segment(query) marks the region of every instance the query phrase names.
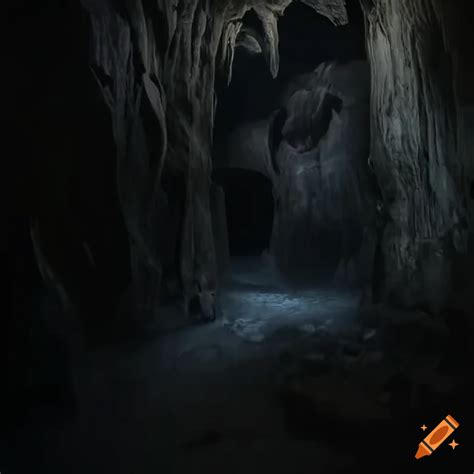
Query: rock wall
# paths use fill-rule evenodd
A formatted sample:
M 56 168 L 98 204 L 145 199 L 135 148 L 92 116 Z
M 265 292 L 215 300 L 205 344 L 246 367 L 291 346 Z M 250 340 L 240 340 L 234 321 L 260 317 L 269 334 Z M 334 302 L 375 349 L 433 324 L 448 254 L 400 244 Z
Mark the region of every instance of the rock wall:
M 328 271 L 330 276 L 339 265 L 338 278 L 343 281 L 359 281 L 370 262 L 359 260 L 360 252 L 369 233 L 373 216 L 373 201 L 367 164 L 369 145 L 369 69 L 366 63 L 356 62 L 344 65 L 323 64 L 306 81 L 289 90 L 285 99 L 286 120 L 281 129 L 282 139 L 275 151 L 276 170 L 274 183 L 277 202 L 276 218 L 272 240 L 272 252 L 278 259 L 281 267 L 297 270 L 306 268 L 317 274 L 319 267 Z
M 472 5 L 464 1 L 444 2 L 440 0 L 363 0 L 362 4 L 366 18 L 367 47 L 372 69 L 371 125 L 372 135 L 371 158 L 383 197 L 382 217 L 385 221 L 379 265 L 384 275 L 379 297 L 405 307 L 421 307 L 436 313 L 453 303 L 453 288 L 463 284 L 455 279 L 459 272 L 463 273 L 461 261 L 467 262 L 469 241 L 473 234 L 472 201 L 469 192 L 473 177 L 472 140 L 472 86 L 472 62 L 469 57 L 474 37 L 470 32 L 472 21 Z
M 32 232 L 37 259 L 46 280 L 59 289 L 65 303 L 86 315 L 93 327 L 105 312 L 121 306 L 132 316 L 154 315 L 165 299 L 182 299 L 186 310 L 192 303 L 204 318 L 213 318 L 216 269 L 213 229 L 220 228 L 212 220 L 210 186 L 212 133 L 216 103 L 215 80 L 221 74 L 230 80 L 235 44 L 251 41 L 254 51 L 262 51 L 274 76 L 278 70 L 278 19 L 291 0 L 173 0 L 81 0 L 81 6 L 70 7 L 70 17 L 47 22 L 51 40 L 42 50 L 55 52 L 38 78 L 47 77 L 21 103 L 8 97 L 8 111 L 28 106 L 18 117 L 18 135 L 12 135 L 31 161 L 26 166 L 18 165 L 12 195 L 21 197 L 22 214 L 33 218 Z M 450 289 L 469 279 L 463 265 L 473 245 L 474 197 L 472 147 L 473 108 L 470 22 L 473 8 L 466 0 L 444 3 L 440 0 L 363 0 L 372 73 L 371 161 L 384 197 L 379 220 L 385 223 L 378 267 L 383 277 L 379 296 L 410 305 L 424 304 L 440 307 L 456 299 Z M 306 0 L 308 4 L 337 24 L 348 21 L 343 0 Z M 270 148 L 281 142 L 278 134 L 285 116 L 277 115 L 269 132 Z M 21 39 L 20 58 L 31 50 L 31 44 L 43 29 L 41 21 L 36 33 Z M 12 70 L 22 92 L 29 83 L 27 65 L 17 73 L 18 64 Z M 51 128 L 46 131 L 39 111 L 48 109 L 52 118 Z M 249 11 L 259 21 L 258 28 L 244 23 Z M 33 101 L 39 89 L 49 89 L 42 99 Z M 25 186 L 21 182 L 26 168 L 32 170 Z M 11 29 L 19 43 L 21 27 Z M 34 69 L 44 62 L 28 58 Z M 57 59 L 67 57 L 67 69 Z M 295 135 L 292 143 L 305 147 Z M 81 57 L 88 45 L 90 58 Z
M 242 38 L 241 31 L 258 42 L 273 75 L 278 71 L 278 37 L 277 20 L 292 0 L 258 1 L 165 0 L 105 1 L 83 0 L 82 4 L 89 17 L 91 36 L 91 67 L 110 112 L 117 155 L 116 179 L 120 206 L 129 238 L 132 282 L 128 305 L 135 314 L 154 314 L 165 297 L 182 298 L 185 310 L 195 307 L 204 319 L 212 319 L 215 315 L 216 264 L 210 196 L 211 159 L 210 154 L 216 104 L 215 88 L 216 72 L 224 73 L 230 81 L 235 46 Z M 347 17 L 343 0 L 331 1 L 309 1 L 314 8 L 337 24 L 347 22 Z M 244 27 L 243 18 L 250 9 L 259 22 L 258 32 Z

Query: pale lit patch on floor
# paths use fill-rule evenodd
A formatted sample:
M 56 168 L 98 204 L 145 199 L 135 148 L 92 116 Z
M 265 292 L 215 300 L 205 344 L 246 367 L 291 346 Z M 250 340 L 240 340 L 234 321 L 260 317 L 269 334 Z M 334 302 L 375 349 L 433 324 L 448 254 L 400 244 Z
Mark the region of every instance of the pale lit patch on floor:
M 352 316 L 358 300 L 358 295 L 353 292 L 325 288 L 297 290 L 290 290 L 282 285 L 280 281 L 264 267 L 254 268 L 252 273 L 240 261 L 234 268 L 231 282 L 224 293 L 222 306 L 224 318 L 224 324 L 240 337 L 250 342 L 261 342 L 280 329 L 296 329 L 305 334 L 313 334 L 321 328 L 327 330 L 329 326 L 347 323 L 347 317 Z

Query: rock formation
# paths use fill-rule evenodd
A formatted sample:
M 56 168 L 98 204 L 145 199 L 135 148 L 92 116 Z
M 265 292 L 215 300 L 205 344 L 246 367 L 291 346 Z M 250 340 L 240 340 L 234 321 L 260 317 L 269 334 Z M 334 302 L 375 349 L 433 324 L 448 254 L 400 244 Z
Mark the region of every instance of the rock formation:
M 227 1 L 217 2 L 196 0 L 108 2 L 84 0 L 83 5 L 89 16 L 91 36 L 91 66 L 110 112 L 117 155 L 116 175 L 119 203 L 129 237 L 132 278 L 131 305 L 133 311 L 148 314 L 156 312 L 164 294 L 183 298 L 185 310 L 194 305 L 206 320 L 214 318 L 214 300 L 216 284 L 216 266 L 209 197 L 211 164 L 210 153 L 216 99 L 214 89 L 216 74 L 224 72 L 230 80 L 234 50 L 242 28 L 258 42 L 273 75 L 278 73 L 278 38 L 277 21 L 291 0 L 263 1 Z M 326 15 L 337 24 L 347 21 L 343 0 L 309 2 L 318 12 Z M 242 19 L 250 9 L 259 20 L 259 31 L 255 33 L 244 25 Z M 40 255 L 45 245 L 37 244 Z M 39 256 L 46 262 L 49 256 Z M 65 288 L 66 296 L 72 292 Z M 63 280 L 58 274 L 55 279 Z
M 374 200 L 370 174 L 367 163 L 369 148 L 369 99 L 370 89 L 368 64 L 361 61 L 343 65 L 325 63 L 312 73 L 295 79 L 283 96 L 279 108 L 268 119 L 236 129 L 230 139 L 226 149 L 217 154 L 214 165 L 250 169 L 266 175 L 272 182 L 276 204 L 273 233 L 271 241 L 271 253 L 280 269 L 287 272 L 306 270 L 314 274 L 322 273 L 321 266 L 333 274 L 340 260 L 338 276 L 345 280 L 349 277 L 353 282 L 368 278 L 367 269 L 372 266 L 369 247 L 376 241 L 372 235 Z M 353 268 L 351 277 L 347 274 L 348 266 Z
M 216 85 L 231 82 L 235 48 L 263 55 L 273 77 L 279 68 L 278 19 L 293 0 L 89 0 L 36 2 L 23 0 L 7 3 L 7 85 L 4 96 L 6 135 L 7 230 L 2 233 L 2 262 L 7 281 L 6 310 L 0 318 L 0 342 L 6 400 L 2 405 L 0 430 L 11 430 L 13 443 L 5 445 L 7 458 L 15 450 L 22 461 L 59 460 L 60 471 L 84 452 L 121 464 L 116 450 L 131 441 L 134 471 L 138 452 L 149 470 L 148 454 L 160 444 L 148 429 L 140 437 L 133 427 L 157 425 L 168 440 L 167 422 L 180 428 L 168 411 L 171 399 L 184 417 L 203 405 L 201 416 L 216 420 L 214 386 L 196 372 L 196 385 L 182 378 L 169 393 L 166 389 L 181 361 L 191 360 L 206 371 L 214 358 L 226 394 L 276 362 L 281 340 L 274 337 L 268 359 L 240 357 L 241 345 L 232 343 L 231 357 L 196 339 L 195 351 L 185 347 L 187 337 L 174 333 L 168 344 L 135 354 L 137 336 L 154 334 L 161 321 L 212 320 L 216 315 L 216 295 L 221 270 L 226 268 L 228 249 L 222 191 L 212 183 L 211 153 L 217 100 Z M 404 371 L 408 371 L 409 392 L 415 387 L 424 409 L 445 409 L 458 395 L 432 402 L 429 386 L 444 385 L 443 378 L 420 378 L 426 364 L 412 365 L 415 351 L 426 352 L 431 371 L 464 374 L 472 357 L 474 238 L 474 66 L 472 61 L 474 10 L 473 0 L 359 0 L 364 10 L 371 92 L 367 114 L 367 92 L 346 77 L 368 79 L 364 67 L 352 77 L 350 68 L 326 66 L 294 83 L 271 118 L 241 129 L 247 150 L 244 157 L 237 147 L 225 158 L 271 177 L 278 205 L 271 249 L 283 266 L 324 263 L 325 255 L 338 255 L 327 264 L 346 279 L 354 267 L 359 280 L 374 291 L 367 291 L 368 311 L 372 331 L 353 336 L 354 347 L 344 345 L 340 376 L 307 387 L 318 405 L 325 394 L 347 391 L 346 374 L 354 378 L 361 339 L 378 347 L 368 355 L 385 380 L 388 368 L 380 359 L 383 345 L 394 358 L 393 404 L 404 409 Z M 299 0 L 338 25 L 348 22 L 345 0 Z M 47 404 L 81 416 L 65 429 L 52 425 Z M 320 363 L 312 348 L 332 338 L 326 322 L 319 328 L 305 325 L 304 332 L 321 332 L 321 338 L 311 340 L 311 363 Z M 62 435 L 75 445 L 71 455 L 57 456 L 68 443 L 54 444 L 55 450 L 42 452 L 45 439 Z M 370 370 L 349 385 L 365 407 L 365 382 L 378 381 Z M 90 446 L 81 444 L 98 425 L 96 415 L 117 432 L 101 431 Z M 84 341 L 96 346 L 128 339 L 110 352 L 84 352 Z M 191 389 L 184 399 L 176 395 L 189 386 L 206 389 L 197 395 L 205 404 L 177 403 L 197 397 Z M 76 401 L 76 386 L 93 365 L 96 371 Z M 467 378 L 458 401 L 472 399 L 472 380 Z M 269 294 L 286 316 L 288 296 Z M 254 388 L 267 407 L 269 389 L 259 381 Z M 308 412 L 298 398 L 294 405 L 306 425 Z M 303 311 L 321 310 L 319 293 Z M 270 409 L 270 441 L 275 441 L 273 423 L 281 424 Z M 122 412 L 138 419 L 139 425 L 122 423 Z M 226 331 L 217 324 L 208 331 L 218 338 Z M 251 298 L 258 300 L 259 282 L 252 286 Z M 242 406 L 241 391 L 236 390 L 235 406 Z M 263 439 L 249 438 L 259 451 Z M 239 416 L 226 401 L 221 408 Z M 214 465 L 213 446 L 205 441 Z M 30 408 L 42 417 L 34 423 Z M 444 323 L 431 315 L 446 317 L 447 336 Z M 35 449 L 24 450 L 23 438 Z M 318 412 L 314 424 L 324 427 Z M 351 395 L 342 399 L 353 408 Z M 391 444 L 383 440 L 378 453 Z M 163 410 L 149 414 L 152 405 Z M 130 382 L 121 384 L 123 372 Z M 441 368 L 435 355 L 442 355 Z
M 386 223 L 381 244 L 382 298 L 405 307 L 419 306 L 432 312 L 439 312 L 441 308 L 454 304 L 452 291 L 454 274 L 465 274 L 458 262 L 467 262 L 469 239 L 472 253 L 473 201 L 468 192 L 473 179 L 472 139 L 473 115 L 472 79 L 473 69 L 468 52 L 474 44 L 468 25 L 472 18 L 472 5 L 464 1 L 444 2 L 440 0 L 418 1 L 404 0 L 364 0 L 362 4 L 366 15 L 368 52 L 372 70 L 371 125 L 371 159 L 383 197 L 383 212 Z
M 204 320 L 215 317 L 216 266 L 214 232 L 223 226 L 213 220 L 222 219 L 221 192 L 211 191 L 211 151 L 216 103 L 215 82 L 220 75 L 231 81 L 233 56 L 237 44 L 265 57 L 273 76 L 278 72 L 278 20 L 292 0 L 126 0 L 81 0 L 62 21 L 48 23 L 55 28 L 48 45 L 56 52 L 47 65 L 56 67 L 49 77 L 56 80 L 38 82 L 36 89 L 49 88 L 44 98 L 28 103 L 34 92 L 21 105 L 8 101 L 8 110 L 28 106 L 23 115 L 29 117 L 31 128 L 22 124 L 14 140 L 32 161 L 18 166 L 12 186 L 21 214 L 32 218 L 31 233 L 43 278 L 58 290 L 68 308 L 73 308 L 93 326 L 107 314 L 120 310 L 125 319 L 138 319 L 137 324 L 158 312 L 165 301 L 182 301 L 185 312 L 194 307 Z M 474 193 L 472 64 L 470 59 L 472 6 L 467 0 L 447 2 L 440 0 L 363 0 L 371 78 L 371 139 L 370 162 L 382 194 L 378 204 L 380 237 L 375 265 L 376 297 L 406 307 L 422 307 L 435 313 L 448 306 L 469 313 L 469 257 L 473 252 Z M 304 94 L 294 94 L 288 103 L 289 115 L 275 114 L 269 129 L 272 174 L 292 172 L 289 156 L 295 154 L 305 168 L 315 147 L 337 146 L 332 134 L 340 117 L 337 94 L 315 95 L 316 114 L 332 113 L 329 128 L 308 136 L 306 125 L 291 119 L 291 109 L 300 107 L 304 116 L 314 113 L 300 104 Z M 303 0 L 338 26 L 348 21 L 344 0 Z M 40 110 L 48 110 L 52 121 L 46 132 Z M 332 196 L 333 188 L 326 183 L 321 186 L 326 203 Z M 26 66 L 14 79 L 27 84 L 29 71 Z M 275 249 L 286 245 L 283 231 L 273 245 Z M 20 53 L 31 51 L 30 39 L 25 40 Z M 67 52 L 60 49 L 62 38 L 67 39 Z M 283 196 L 285 180 L 275 186 Z M 28 203 L 22 191 L 33 189 Z M 293 176 L 292 186 L 300 186 L 300 177 Z M 57 58 L 68 57 L 66 70 Z M 82 84 L 76 93 L 73 77 Z M 278 204 L 289 213 L 283 197 Z M 328 215 L 311 218 L 328 222 Z M 314 179 L 326 176 L 315 170 Z M 32 176 L 22 176 L 27 167 Z M 87 22 L 78 25 L 82 14 Z M 84 57 L 89 45 L 90 57 Z

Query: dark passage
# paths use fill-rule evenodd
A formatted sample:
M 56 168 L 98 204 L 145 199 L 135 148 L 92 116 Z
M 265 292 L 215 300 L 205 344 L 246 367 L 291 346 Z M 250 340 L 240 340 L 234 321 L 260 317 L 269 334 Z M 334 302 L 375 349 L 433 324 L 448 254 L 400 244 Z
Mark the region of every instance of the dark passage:
M 223 185 L 226 199 L 230 255 L 258 256 L 266 249 L 266 264 L 270 264 L 287 278 L 312 285 L 339 283 L 361 286 L 367 276 L 363 268 L 372 266 L 361 253 L 364 245 L 364 231 L 373 227 L 374 200 L 368 186 L 369 176 L 367 161 L 369 150 L 369 103 L 370 79 L 364 44 L 363 15 L 357 2 L 349 2 L 350 24 L 338 27 L 303 3 L 294 1 L 285 11 L 278 24 L 280 65 L 278 77 L 272 78 L 264 57 L 265 50 L 259 53 L 243 44 L 237 47 L 233 65 L 231 84 L 219 91 L 213 152 L 214 182 Z M 256 14 L 249 12 L 243 18 L 243 31 L 261 35 Z
M 259 256 L 269 247 L 273 221 L 274 206 L 271 181 L 260 173 L 241 169 L 226 169 L 216 171 L 213 176 L 214 182 L 222 187 L 225 193 L 227 221 L 229 237 L 230 256 Z

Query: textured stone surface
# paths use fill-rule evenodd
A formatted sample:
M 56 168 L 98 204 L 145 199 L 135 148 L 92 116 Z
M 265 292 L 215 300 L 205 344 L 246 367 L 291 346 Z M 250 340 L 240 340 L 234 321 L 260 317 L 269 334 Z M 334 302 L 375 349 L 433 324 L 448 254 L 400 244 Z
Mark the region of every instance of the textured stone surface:
M 411 471 L 400 451 L 411 452 L 414 444 L 406 436 L 406 426 L 416 427 L 415 420 L 447 409 L 462 413 L 461 404 L 472 401 L 472 305 L 474 194 L 473 4 L 470 0 L 363 0 L 372 73 L 372 164 L 383 194 L 379 203 L 382 238 L 375 274 L 382 298 L 403 306 L 420 306 L 437 313 L 445 307 L 451 338 L 433 331 L 431 315 L 415 311 L 392 314 L 386 332 L 381 315 L 375 313 L 377 332 L 369 346 L 381 344 L 393 351 L 393 368 L 386 394 L 379 394 L 379 382 L 389 374 L 376 349 L 358 358 L 359 340 L 345 345 L 341 369 L 332 381 L 326 377 L 340 341 L 330 337 L 330 324 L 316 325 L 322 309 L 335 309 L 334 319 L 345 320 L 335 300 L 303 299 L 301 307 L 288 298 L 250 297 L 241 314 L 253 313 L 254 321 L 243 321 L 254 335 L 258 318 L 269 324 L 273 312 L 281 324 L 288 308 L 278 303 L 285 298 L 295 318 L 292 330 L 276 331 L 261 344 L 250 344 L 217 323 L 176 331 L 147 346 L 143 340 L 89 354 L 81 371 L 71 370 L 71 353 L 83 343 L 76 338 L 84 327 L 114 339 L 118 321 L 109 317 L 122 302 L 136 319 L 157 311 L 164 299 L 183 298 L 185 306 L 208 320 L 215 316 L 216 263 L 212 235 L 223 219 L 210 195 L 210 156 L 215 104 L 214 81 L 218 70 L 230 78 L 234 46 L 239 43 L 246 11 L 251 7 L 262 26 L 251 45 L 263 52 L 274 75 L 278 65 L 276 19 L 289 1 L 81 0 L 88 14 L 86 22 L 77 2 L 34 2 L 8 31 L 6 78 L 12 80 L 5 93 L 7 122 L 16 121 L 7 162 L 15 168 L 9 180 L 7 231 L 2 236 L 2 254 L 9 293 L 1 319 L 2 361 L 7 365 L 1 429 L 13 429 L 12 444 L 0 444 L 8 465 L 13 456 L 21 467 L 10 472 L 104 472 L 164 472 L 183 471 L 222 472 L 230 466 L 237 472 L 304 472 L 304 466 L 330 472 L 348 449 L 366 471 L 366 459 L 378 469 L 388 458 L 393 472 Z M 294 347 L 296 368 L 310 366 L 311 374 L 301 373 L 282 383 L 293 399 L 285 403 L 286 428 L 276 399 L 266 395 L 275 388 L 269 379 L 285 376 L 281 343 Z M 361 425 L 351 394 L 370 412 L 389 401 L 396 428 Z M 307 127 L 294 121 L 284 130 L 297 153 L 310 153 L 317 138 L 294 132 Z M 272 121 L 269 157 L 272 173 L 285 171 L 275 158 L 286 117 L 278 114 Z M 44 306 L 49 293 L 31 270 L 38 262 L 45 281 L 59 291 L 66 306 L 82 317 L 67 319 L 53 296 Z M 345 21 L 343 0 L 305 1 L 338 23 Z M 438 390 L 452 389 L 454 372 L 462 382 L 456 394 L 438 397 Z M 207 448 L 183 457 L 183 449 L 208 443 Z M 291 438 L 309 434 L 319 442 L 301 443 Z M 336 416 L 356 414 L 354 423 L 347 424 Z M 168 322 L 181 318 L 173 311 L 164 315 Z M 377 370 L 356 369 L 365 360 Z M 411 350 L 427 352 L 421 361 Z M 307 307 L 316 307 L 318 314 L 308 314 Z M 90 71 L 87 55 L 89 45 L 92 53 Z M 319 444 L 329 434 L 329 444 Z
M 216 166 L 240 167 L 260 172 L 272 180 L 276 203 L 271 252 L 280 267 L 286 270 L 308 268 L 315 272 L 323 264 L 329 264 L 333 273 L 340 259 L 338 278 L 343 281 L 351 280 L 360 281 L 372 261 L 367 253 L 359 263 L 359 256 L 367 239 L 375 240 L 371 233 L 374 205 L 367 161 L 369 150 L 369 66 L 362 61 L 343 65 L 325 63 L 312 73 L 295 79 L 283 95 L 279 108 L 268 119 L 245 125 L 235 130 L 231 136 L 226 150 L 216 157 Z
M 386 223 L 382 239 L 383 297 L 406 306 L 422 305 L 435 312 L 448 304 L 452 292 L 453 272 L 457 272 L 456 261 L 459 255 L 467 256 L 469 236 L 473 233 L 472 202 L 467 188 L 472 180 L 472 133 L 467 133 L 468 128 L 472 130 L 472 94 L 466 93 L 465 79 L 472 76 L 472 66 L 466 50 L 468 44 L 472 46 L 474 42 L 463 27 L 472 19 L 472 6 L 463 1 L 445 2 L 434 0 L 420 2 L 405 0 L 362 1 L 366 16 L 368 53 L 372 68 L 371 160 L 383 195 L 383 204 Z
M 191 0 L 158 1 L 154 2 L 138 1 L 120 3 L 83 0 L 83 5 L 89 15 L 91 30 L 91 65 L 111 114 L 117 154 L 117 182 L 120 205 L 130 239 L 133 286 L 131 293 L 133 305 L 145 312 L 155 311 L 161 299 L 163 275 L 178 282 L 176 296 L 183 295 L 185 309 L 195 300 L 211 305 L 216 286 L 216 264 L 209 198 L 210 168 L 210 151 L 216 101 L 214 86 L 217 71 L 231 77 L 233 56 L 246 12 L 251 10 L 259 21 L 259 34 L 256 39 L 274 76 L 278 73 L 278 39 L 277 20 L 292 0 L 254 1 L 222 1 L 218 2 Z M 312 6 L 338 24 L 347 22 L 344 1 L 311 2 Z M 175 242 L 175 259 L 164 269 L 165 249 L 171 247 L 171 242 Z M 252 36 L 252 30 L 247 28 L 244 34 Z
M 286 120 L 281 130 L 282 139 L 275 153 L 275 161 L 278 167 L 274 181 L 278 202 L 271 250 L 279 260 L 281 265 L 298 267 L 330 263 L 326 258 L 329 253 L 342 259 L 344 266 L 357 257 L 362 244 L 364 230 L 371 222 L 372 198 L 368 175 L 367 161 L 369 137 L 368 108 L 369 84 L 367 63 L 355 63 L 342 66 L 331 64 L 322 64 L 303 86 L 289 91 L 285 100 Z
M 20 116 L 29 118 L 37 132 L 26 131 L 23 122 L 14 140 L 33 163 L 31 175 L 23 179 L 23 170 L 31 164 L 18 161 L 12 188 L 26 219 L 34 216 L 32 230 L 38 259 L 46 280 L 58 289 L 68 307 L 77 307 L 93 324 L 122 305 L 136 318 L 155 313 L 164 299 L 181 299 L 185 309 L 195 300 L 210 307 L 216 287 L 216 264 L 210 205 L 210 153 L 216 103 L 215 80 L 221 74 L 230 80 L 235 45 L 249 43 L 255 52 L 261 50 L 274 76 L 278 70 L 278 41 L 277 20 L 289 4 L 290 0 L 202 1 L 193 0 L 119 1 L 81 0 L 82 6 L 71 7 L 62 21 L 28 22 L 35 33 L 22 39 L 21 55 L 34 70 L 42 60 L 34 60 L 30 39 L 40 35 L 43 22 L 52 30 L 49 41 L 40 44 L 54 56 L 39 74 L 35 89 L 20 105 L 9 97 L 8 110 L 27 106 Z M 474 117 L 472 50 L 472 4 L 468 1 L 364 0 L 368 50 L 372 73 L 371 162 L 383 195 L 379 203 L 382 240 L 376 268 L 380 297 L 408 306 L 424 306 L 436 312 L 447 304 L 469 313 L 474 217 L 474 167 L 472 158 Z M 275 159 L 284 130 L 296 156 L 309 154 L 318 137 L 307 143 L 289 126 L 283 130 L 287 117 L 276 114 L 269 129 L 270 169 L 282 171 L 284 164 Z M 343 0 L 304 1 L 338 25 L 348 21 Z M 29 82 L 27 66 L 13 76 L 22 91 Z M 40 111 L 49 109 L 49 128 L 43 125 Z M 80 93 L 76 94 L 72 76 L 80 83 Z M 98 103 L 99 88 L 107 108 Z M 67 68 L 62 67 L 61 56 L 68 58 Z M 35 93 L 50 88 L 39 100 Z M 88 22 L 79 20 L 85 10 Z M 248 22 L 249 13 L 259 23 Z M 330 134 L 319 142 L 329 143 Z M 20 22 L 12 31 L 21 32 Z M 92 56 L 85 58 L 88 45 Z

